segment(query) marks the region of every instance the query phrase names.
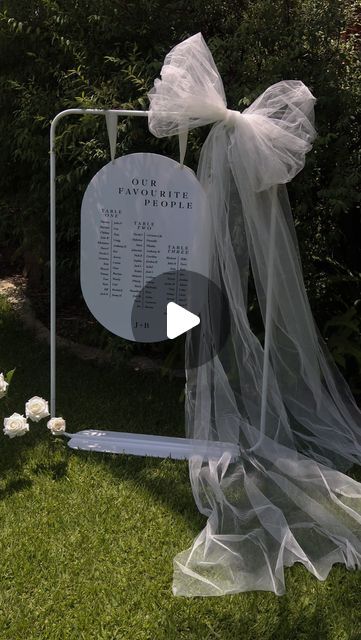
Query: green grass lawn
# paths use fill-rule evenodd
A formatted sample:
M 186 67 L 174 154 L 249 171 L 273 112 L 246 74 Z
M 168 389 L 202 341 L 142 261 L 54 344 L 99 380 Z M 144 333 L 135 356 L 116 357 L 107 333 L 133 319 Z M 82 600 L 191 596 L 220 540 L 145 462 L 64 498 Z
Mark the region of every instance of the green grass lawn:
M 32 424 L 31 432 L 22 438 L 8 439 L 0 433 L 0 640 L 217 640 L 266 640 L 303 639 L 357 640 L 361 638 L 361 572 L 350 572 L 340 565 L 334 566 L 327 581 L 320 583 L 299 564 L 286 570 L 287 593 L 280 598 L 269 592 L 246 593 L 218 598 L 177 598 L 172 595 L 172 561 L 175 554 L 189 546 L 205 521 L 198 513 L 193 501 L 186 462 L 71 451 L 67 448 L 65 439 L 52 439 L 44 422 Z M 69 431 L 92 427 L 163 434 L 183 435 L 182 381 L 136 372 L 126 368 L 115 370 L 80 361 L 66 353 L 58 353 L 58 412 L 67 419 Z M 23 329 L 4 303 L 0 301 L 0 370 L 16 369 L 6 406 L 0 401 L 1 420 L 14 411 L 23 412 L 25 400 L 34 395 L 49 397 L 49 356 L 47 346 L 38 343 Z

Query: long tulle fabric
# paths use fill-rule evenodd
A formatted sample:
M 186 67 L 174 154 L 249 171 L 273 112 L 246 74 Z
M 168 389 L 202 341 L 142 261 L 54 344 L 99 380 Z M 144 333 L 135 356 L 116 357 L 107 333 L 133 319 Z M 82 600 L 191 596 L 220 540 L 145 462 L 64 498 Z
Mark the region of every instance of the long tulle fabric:
M 200 33 L 175 47 L 166 57 L 161 80 L 157 80 L 150 96 L 149 128 L 156 136 L 184 135 L 189 128 L 216 121 L 201 151 L 198 176 L 208 196 L 213 240 L 210 278 L 225 291 L 229 305 L 231 333 L 222 353 L 216 354 L 210 337 L 228 310 L 213 308 L 209 299 L 208 312 L 202 316 L 203 336 L 197 344 L 191 336 L 186 343 L 186 365 L 205 350 L 211 359 L 196 369 L 187 367 L 186 402 L 186 428 L 188 437 L 236 443 L 241 455 L 234 461 L 229 454 L 210 460 L 195 453 L 190 459 L 190 476 L 195 500 L 201 513 L 208 517 L 206 526 L 189 549 L 175 556 L 173 592 L 177 595 L 219 595 L 248 590 L 270 590 L 280 595 L 285 591 L 284 568 L 300 561 L 319 579 L 324 580 L 334 562 L 344 563 L 348 569 L 361 567 L 361 485 L 341 472 L 361 460 L 361 415 L 344 380 L 334 366 L 314 324 L 303 281 L 296 236 L 285 184 L 301 170 L 314 138 L 313 113 L 314 97 L 301 81 L 282 81 L 268 88 L 243 114 L 227 110 L 221 77 Z M 264 346 L 253 333 L 246 313 L 250 265 L 266 330 Z

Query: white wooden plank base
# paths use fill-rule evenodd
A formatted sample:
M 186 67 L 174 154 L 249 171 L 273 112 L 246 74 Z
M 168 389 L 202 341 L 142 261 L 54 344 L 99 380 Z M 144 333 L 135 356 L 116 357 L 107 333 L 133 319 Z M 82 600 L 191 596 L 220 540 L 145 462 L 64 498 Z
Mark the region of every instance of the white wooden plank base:
M 208 459 L 213 458 L 219 459 L 223 453 L 229 453 L 232 459 L 238 458 L 240 454 L 239 448 L 234 444 L 230 443 L 205 441 L 182 438 L 108 431 L 88 429 L 73 434 L 67 433 L 63 434 L 69 438 L 68 446 L 74 449 L 89 450 L 112 453 L 122 453 L 130 455 L 147 456 L 177 459 L 188 459 L 193 455 L 199 454 Z

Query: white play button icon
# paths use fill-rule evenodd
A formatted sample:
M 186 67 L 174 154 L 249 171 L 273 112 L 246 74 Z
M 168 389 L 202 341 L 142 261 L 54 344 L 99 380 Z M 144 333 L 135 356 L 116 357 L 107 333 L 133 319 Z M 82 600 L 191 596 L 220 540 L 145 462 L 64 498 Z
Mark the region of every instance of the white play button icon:
M 167 336 L 169 339 L 173 339 L 186 332 L 199 324 L 200 324 L 200 318 L 181 306 L 173 302 L 167 303 Z

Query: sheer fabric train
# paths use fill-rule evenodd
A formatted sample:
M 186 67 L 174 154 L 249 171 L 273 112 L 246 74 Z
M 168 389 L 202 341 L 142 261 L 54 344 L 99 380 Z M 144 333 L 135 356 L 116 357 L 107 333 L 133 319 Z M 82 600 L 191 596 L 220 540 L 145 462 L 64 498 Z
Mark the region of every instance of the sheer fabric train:
M 324 580 L 335 562 L 343 563 L 350 569 L 361 567 L 361 485 L 342 472 L 361 460 L 361 415 L 344 380 L 334 366 L 314 324 L 303 281 L 296 236 L 285 184 L 301 170 L 316 134 L 313 121 L 314 98 L 302 81 L 281 81 L 271 86 L 243 113 L 227 110 L 222 80 L 200 33 L 177 45 L 165 58 L 160 80 L 156 80 L 150 98 L 149 128 L 155 136 L 187 135 L 188 129 L 215 122 L 203 147 L 197 175 L 208 196 L 213 239 L 210 278 L 225 291 L 228 299 L 231 330 L 227 345 L 218 356 L 213 351 L 213 341 L 204 339 L 197 345 L 189 338 L 186 347 L 186 363 L 195 351 L 207 350 L 213 358 L 196 369 L 187 368 L 186 401 L 186 429 L 188 437 L 237 443 L 241 456 L 235 461 L 225 454 L 219 459 L 207 460 L 196 454 L 190 459 L 190 475 L 195 501 L 208 522 L 191 547 L 175 557 L 173 592 L 177 595 L 219 595 L 249 590 L 270 590 L 280 595 L 285 592 L 284 567 L 300 562 L 319 579 Z M 266 330 L 264 346 L 252 332 L 246 313 L 250 265 Z M 201 319 L 207 336 L 222 322 L 222 310 L 214 309 L 210 299 L 208 316 Z

